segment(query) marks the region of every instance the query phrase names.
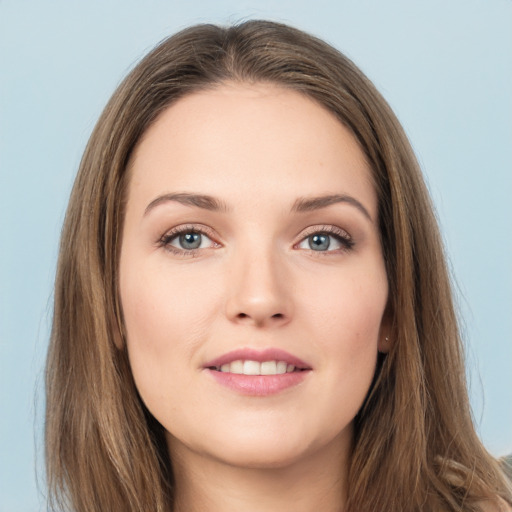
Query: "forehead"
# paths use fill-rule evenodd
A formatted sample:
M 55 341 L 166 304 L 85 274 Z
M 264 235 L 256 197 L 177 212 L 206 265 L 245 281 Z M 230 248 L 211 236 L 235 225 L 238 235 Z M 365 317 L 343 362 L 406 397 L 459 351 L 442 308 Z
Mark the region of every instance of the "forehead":
M 372 214 L 376 213 L 376 199 L 369 165 L 354 136 L 334 115 L 315 101 L 296 91 L 270 84 L 249 84 L 229 83 L 185 96 L 167 108 L 146 132 L 137 146 L 130 162 L 131 188 L 148 198 L 156 193 L 182 191 L 197 191 L 235 201 L 251 198 L 256 190 L 268 200 L 283 200 L 311 194 L 348 193 L 356 194 L 367 203 Z

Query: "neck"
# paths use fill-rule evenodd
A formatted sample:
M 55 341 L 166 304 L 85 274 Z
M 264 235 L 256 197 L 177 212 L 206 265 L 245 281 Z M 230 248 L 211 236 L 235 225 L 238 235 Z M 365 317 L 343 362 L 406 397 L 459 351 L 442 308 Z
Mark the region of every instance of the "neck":
M 240 512 L 267 512 L 288 510 L 292 509 L 296 512 L 311 512 L 319 510 L 323 512 L 342 512 L 345 504 L 349 446 L 341 446 L 339 441 L 335 444 L 330 444 L 304 459 L 278 467 L 252 468 L 236 466 L 190 451 L 182 445 L 176 446 L 171 449 L 176 488 L 174 512 Z

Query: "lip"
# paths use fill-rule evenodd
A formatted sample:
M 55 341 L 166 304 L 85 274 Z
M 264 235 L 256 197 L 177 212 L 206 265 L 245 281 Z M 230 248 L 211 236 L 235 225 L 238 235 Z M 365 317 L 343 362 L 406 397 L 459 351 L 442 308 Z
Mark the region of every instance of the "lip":
M 299 384 L 304 381 L 311 372 L 311 366 L 298 358 L 281 349 L 270 348 L 265 350 L 243 349 L 238 349 L 227 353 L 206 363 L 203 368 L 217 383 L 241 395 L 260 397 L 274 395 Z M 221 366 L 237 360 L 250 360 L 261 362 L 272 360 L 285 362 L 296 367 L 299 371 L 288 373 L 272 375 L 249 375 L 221 372 L 216 369 Z
M 271 348 L 260 350 L 245 348 L 243 349 L 236 349 L 210 361 L 202 366 L 206 369 L 212 369 L 237 360 L 251 360 L 259 362 L 272 361 L 272 360 L 285 362 L 292 365 L 301 370 L 310 370 L 312 369 L 310 365 L 298 358 L 283 350 L 275 348 Z

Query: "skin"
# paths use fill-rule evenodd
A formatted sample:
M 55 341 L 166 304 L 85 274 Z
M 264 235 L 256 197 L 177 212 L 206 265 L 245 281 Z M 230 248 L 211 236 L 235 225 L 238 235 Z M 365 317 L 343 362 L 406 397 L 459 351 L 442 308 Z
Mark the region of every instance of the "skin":
M 146 406 L 165 428 L 176 481 L 177 497 L 176 510 L 266 511 L 287 509 L 292 502 L 296 511 L 338 511 L 343 508 L 354 417 L 362 405 L 374 375 L 378 350 L 387 351 L 385 311 L 388 297 L 388 286 L 377 226 L 377 199 L 367 161 L 351 133 L 327 110 L 297 92 L 266 84 L 227 84 L 184 97 L 165 111 L 145 134 L 133 155 L 120 262 L 120 293 L 127 335 L 127 348 L 136 385 Z M 204 364 L 236 348 L 264 349 L 270 347 L 282 349 L 307 362 L 311 369 L 301 383 L 271 396 L 246 396 L 218 384 Z M 208 194 L 227 207 L 218 212 L 172 200 L 154 200 L 168 193 Z M 292 210 L 298 199 L 336 194 L 349 196 L 359 202 L 366 213 L 353 202 L 342 201 L 308 211 Z M 180 227 L 206 231 L 199 248 L 185 253 L 173 230 Z M 313 250 L 309 244 L 313 233 L 336 230 L 326 251 Z

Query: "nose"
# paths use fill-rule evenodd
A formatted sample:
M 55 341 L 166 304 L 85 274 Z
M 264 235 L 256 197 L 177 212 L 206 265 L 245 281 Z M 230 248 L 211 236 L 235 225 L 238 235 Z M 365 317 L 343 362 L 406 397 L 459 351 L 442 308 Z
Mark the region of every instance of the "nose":
M 288 278 L 286 266 L 280 257 L 270 250 L 263 251 L 248 251 L 244 254 L 234 256 L 227 274 L 228 284 L 227 282 L 228 296 L 226 306 L 226 314 L 229 320 L 236 323 L 256 326 L 262 328 L 283 326 L 291 320 L 292 314 L 292 290 L 293 282 Z

